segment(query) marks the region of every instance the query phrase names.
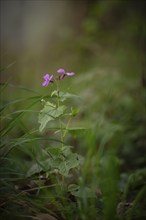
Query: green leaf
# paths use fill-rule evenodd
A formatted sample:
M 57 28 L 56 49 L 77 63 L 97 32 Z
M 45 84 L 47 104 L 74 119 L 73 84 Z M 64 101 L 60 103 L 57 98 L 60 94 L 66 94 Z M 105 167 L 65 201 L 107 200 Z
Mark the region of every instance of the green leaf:
M 62 102 L 69 98 L 76 98 L 79 96 L 66 92 L 59 92 L 59 96 Z
M 51 93 L 51 97 L 55 96 L 58 97 L 59 92 L 56 90 L 55 90 Z
M 78 108 L 73 108 L 75 109 L 71 108 L 71 112 L 70 115 L 74 117 L 79 113 L 80 109 Z
M 66 157 L 70 155 L 72 153 L 71 150 L 72 147 L 70 146 L 63 146 L 62 151 L 64 156 Z
M 44 107 L 40 112 L 38 122 L 41 124 L 39 128 L 39 129 L 41 133 L 46 126 L 48 122 L 57 118 L 63 114 L 66 107 L 64 105 L 62 106 L 56 107 L 56 105 L 54 105 L 54 104 L 50 102 L 46 102 L 45 106 Z
M 61 148 L 57 147 L 49 147 L 47 150 L 47 151 L 49 154 L 49 156 L 50 154 L 53 159 L 58 158 L 60 157 L 58 156 L 60 156 L 62 152 Z
M 34 163 L 30 168 L 27 173 L 26 176 L 27 177 L 29 177 L 37 173 L 39 173 L 44 169 L 38 165 L 40 164 Z
M 59 173 L 63 175 L 64 176 L 68 176 L 70 169 L 77 167 L 79 165 L 79 161 L 76 153 L 71 153 L 69 157 L 67 157 L 69 158 L 61 162 L 58 168 L 59 169 Z
M 58 158 L 54 159 L 50 158 L 49 162 L 52 169 L 58 169 L 59 166 L 62 161 L 60 158 Z
M 26 175 L 28 177 L 32 176 L 33 175 L 42 172 L 40 171 L 45 171 L 45 172 L 49 170 L 51 165 L 50 164 L 50 159 L 46 159 L 44 160 L 38 162 L 40 163 L 35 163 L 31 166 Z
M 77 197 L 84 198 L 94 198 L 96 197 L 96 193 L 91 189 L 88 187 L 82 187 L 82 188 L 79 186 L 75 184 L 70 184 L 68 187 L 68 191 L 73 195 Z
M 59 97 L 60 98 L 60 102 L 61 100 L 62 102 L 69 98 L 77 98 L 78 96 L 67 92 L 63 92 L 55 90 L 55 91 L 52 92 L 51 96 L 54 97 Z

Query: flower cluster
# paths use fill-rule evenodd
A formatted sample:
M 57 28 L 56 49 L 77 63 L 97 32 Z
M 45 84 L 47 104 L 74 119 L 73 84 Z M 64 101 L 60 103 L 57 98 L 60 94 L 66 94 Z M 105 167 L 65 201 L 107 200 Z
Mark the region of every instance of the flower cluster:
M 44 79 L 44 83 L 43 81 L 42 86 L 47 86 L 50 84 L 48 83 L 53 83 L 54 81 L 53 82 L 54 78 L 54 75 L 45 74 L 43 77 Z M 72 76 L 76 74 L 73 72 L 65 72 L 65 70 L 63 69 L 59 69 L 58 68 L 57 73 L 62 74 L 58 76 L 60 77 L 56 78 L 60 80 L 62 79 L 66 76 Z

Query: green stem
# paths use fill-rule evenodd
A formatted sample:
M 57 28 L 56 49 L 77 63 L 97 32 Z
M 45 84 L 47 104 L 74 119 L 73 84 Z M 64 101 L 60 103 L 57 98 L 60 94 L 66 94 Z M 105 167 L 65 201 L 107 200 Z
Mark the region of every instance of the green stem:
M 63 131 L 62 122 L 60 118 L 59 119 L 59 124 L 61 132 L 61 139 L 62 145 L 61 143 L 62 146 L 62 150 L 64 145 L 64 140 Z
M 65 138 L 68 128 L 72 118 L 70 117 L 67 123 L 65 130 L 63 134 L 63 140 Z
M 64 140 L 63 131 L 62 122 L 59 116 L 59 125 L 61 132 L 61 139 L 60 137 L 62 144 L 61 143 L 62 146 L 62 150 L 64 145 L 63 142 L 64 144 Z M 59 109 L 60 104 L 59 95 L 59 86 L 57 80 L 54 82 L 56 83 L 57 95 L 57 106 Z

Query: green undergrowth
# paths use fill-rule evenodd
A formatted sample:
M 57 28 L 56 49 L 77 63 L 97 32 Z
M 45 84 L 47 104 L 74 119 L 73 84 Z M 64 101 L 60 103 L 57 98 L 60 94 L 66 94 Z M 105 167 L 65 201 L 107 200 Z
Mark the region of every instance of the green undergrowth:
M 59 94 L 51 87 L 48 91 L 48 95 L 17 86 L 13 90 L 12 95 L 9 83 L 1 85 L 1 130 L 0 159 L 0 210 L 2 219 L 40 219 L 39 215 L 44 214 L 59 220 L 85 220 L 89 219 L 106 220 L 114 219 L 123 220 L 130 220 L 145 219 L 146 215 L 145 208 L 145 195 L 146 191 L 145 186 L 146 179 L 145 160 L 145 109 L 144 105 L 145 93 L 144 89 L 140 84 L 138 77 L 131 77 L 127 82 L 127 75 L 122 75 L 119 71 L 112 72 L 97 68 L 74 78 L 72 82 L 76 92 L 79 92 L 79 97 L 68 92 L 60 92 Z M 58 106 L 58 99 L 60 103 Z

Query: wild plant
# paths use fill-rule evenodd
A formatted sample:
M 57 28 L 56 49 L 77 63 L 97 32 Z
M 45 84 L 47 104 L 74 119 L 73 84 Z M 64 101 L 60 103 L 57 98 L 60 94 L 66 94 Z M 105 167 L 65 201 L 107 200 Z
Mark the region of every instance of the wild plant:
M 63 69 L 59 69 L 57 72 L 57 76 L 53 75 L 45 74 L 43 78 L 44 78 L 44 83 L 43 81 L 42 86 L 50 86 L 52 83 L 56 88 L 52 92 L 49 99 L 47 100 L 42 99 L 41 101 L 44 107 L 40 110 L 38 121 L 40 125 L 39 130 L 41 132 L 48 128 L 49 132 L 48 133 L 48 137 L 53 136 L 52 137 L 56 135 L 57 141 L 57 145 L 53 143 L 45 147 L 45 151 L 47 156 L 46 160 L 49 172 L 54 173 L 58 173 L 64 177 L 68 177 L 69 173 L 70 173 L 71 169 L 76 168 L 80 165 L 80 156 L 71 149 L 74 147 L 67 144 L 66 137 L 69 131 L 70 131 L 74 128 L 69 128 L 72 118 L 76 116 L 78 112 L 78 109 L 69 106 L 64 102 L 68 99 L 73 97 L 77 97 L 76 95 L 61 91 L 60 86 L 61 81 L 67 76 L 73 76 L 76 74 L 72 72 L 67 72 Z M 73 129 L 78 129 L 77 127 Z

